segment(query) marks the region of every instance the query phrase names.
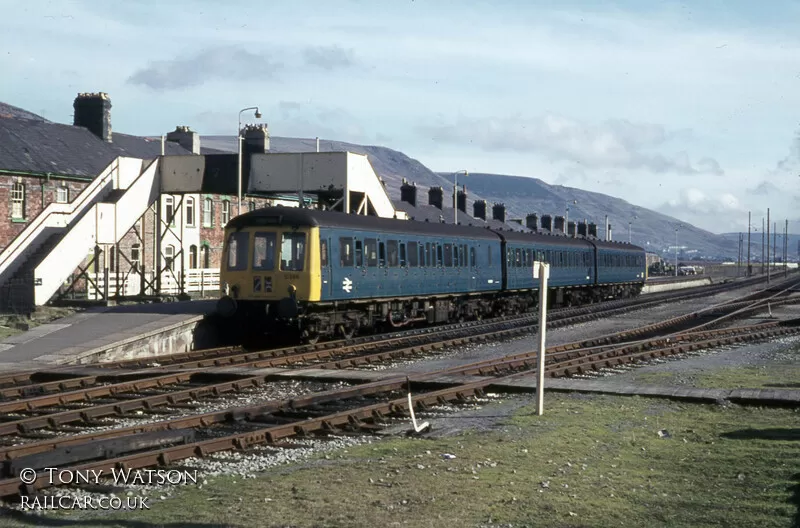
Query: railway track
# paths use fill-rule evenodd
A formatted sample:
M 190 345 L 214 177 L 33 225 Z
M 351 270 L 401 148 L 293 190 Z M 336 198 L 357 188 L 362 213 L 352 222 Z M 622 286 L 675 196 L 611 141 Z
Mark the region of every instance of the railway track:
M 224 449 L 243 449 L 254 444 L 277 441 L 288 436 L 349 426 L 358 429 L 369 428 L 363 421 L 379 421 L 387 414 L 407 412 L 408 403 L 402 398 L 392 398 L 393 394 L 406 388 L 410 380 L 417 387 L 433 389 L 413 397 L 417 408 L 453 400 L 460 401 L 497 382 L 496 376 L 511 377 L 530 374 L 536 352 L 530 352 L 497 359 L 486 360 L 406 378 L 398 377 L 258 405 L 153 422 L 148 424 L 69 437 L 54 438 L 0 448 L 6 479 L 0 481 L 0 496 L 34 492 L 33 488 L 22 490 L 13 475 L 23 467 L 36 467 L 41 464 L 73 467 L 77 469 L 107 470 L 113 467 L 133 469 L 165 464 L 191 456 L 202 456 Z M 550 376 L 582 373 L 623 363 L 727 343 L 798 333 L 798 322 L 771 322 L 747 327 L 712 330 L 707 329 L 726 320 L 732 315 L 758 309 L 766 303 L 791 300 L 779 298 L 792 292 L 791 287 L 777 292 L 760 292 L 742 300 L 725 303 L 630 332 L 618 333 L 548 349 L 546 368 Z M 58 416 L 25 418 L 26 422 L 13 424 L 17 433 L 29 432 L 40 426 L 57 427 L 64 423 L 64 414 Z M 151 412 L 160 401 L 175 406 L 181 403 L 164 395 L 154 395 L 130 400 Z M 90 407 L 104 411 L 84 411 L 80 419 L 90 423 L 109 410 L 109 405 Z M 218 429 L 213 438 L 198 438 L 197 427 Z M 110 407 L 115 415 L 128 413 L 136 407 L 121 407 L 117 404 Z M 224 383 L 231 384 L 245 380 L 267 380 L 268 376 L 252 375 Z M 693 319 L 694 324 L 665 336 L 664 332 L 678 327 Z M 384 400 L 364 406 L 362 399 L 382 396 Z M 164 376 L 196 375 L 197 371 L 182 371 Z M 478 380 L 463 382 L 463 376 L 483 376 Z M 325 406 L 339 406 L 336 412 L 326 413 Z M 343 365 L 323 365 L 317 367 L 339 368 Z M 93 458 L 103 458 L 107 460 L 86 462 Z M 236 430 L 219 432 L 227 426 Z M 355 399 L 352 405 L 344 403 Z
M 532 352 L 481 361 L 410 377 L 397 377 L 248 406 L 196 414 L 194 402 L 205 397 L 218 398 L 292 376 L 284 370 L 282 377 L 265 371 L 262 361 L 291 360 L 296 365 L 341 369 L 428 352 L 430 344 L 403 346 L 402 337 L 393 337 L 395 349 L 322 362 L 333 348 L 300 352 L 272 351 L 272 357 L 253 360 L 245 353 L 231 355 L 245 358 L 233 368 L 191 366 L 197 358 L 154 369 L 127 371 L 122 365 L 99 376 L 83 376 L 81 383 L 95 383 L 90 387 L 73 391 L 27 397 L 14 386 L 3 388 L 7 401 L 0 402 L 0 411 L 12 419 L 0 425 L 0 435 L 18 439 L 11 445 L 0 446 L 4 480 L 0 480 L 0 497 L 35 492 L 36 485 L 22 489 L 16 476 L 22 467 L 62 467 L 101 470 L 163 466 L 186 457 L 204 455 L 226 449 L 245 449 L 250 445 L 276 442 L 288 436 L 349 427 L 359 430 L 369 429 L 388 415 L 407 412 L 408 402 L 397 395 L 411 383 L 427 392 L 415 395 L 413 403 L 419 409 L 449 401 L 463 401 L 501 380 L 532 373 L 536 354 Z M 659 323 L 548 349 L 546 367 L 548 376 L 580 374 L 625 363 L 723 344 L 800 332 L 800 321 L 772 322 L 744 327 L 712 330 L 713 327 L 771 304 L 793 302 L 794 283 L 780 290 L 764 290 Z M 114 427 L 104 418 L 158 417 L 163 413 L 170 418 L 137 425 L 80 434 L 83 427 Z M 99 377 L 113 374 L 124 381 L 108 385 L 97 385 Z M 513 329 L 501 328 L 473 339 L 491 339 Z M 56 437 L 37 439 L 36 431 L 47 428 L 56 432 Z M 31 376 L 18 381 L 29 391 L 36 388 Z M 484 329 L 498 322 L 476 323 L 461 328 Z M 191 415 L 174 418 L 168 415 L 177 408 L 188 411 Z M 446 337 L 448 344 L 464 342 L 464 337 Z M 620 304 L 611 310 L 634 309 Z M 115 399 L 104 404 L 103 397 Z M 586 315 L 573 312 L 573 318 Z

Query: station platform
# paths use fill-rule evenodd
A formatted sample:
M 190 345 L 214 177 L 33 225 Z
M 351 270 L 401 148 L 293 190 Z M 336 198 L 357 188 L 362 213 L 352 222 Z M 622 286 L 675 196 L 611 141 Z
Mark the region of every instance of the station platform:
M 24 333 L 7 338 L 0 343 L 0 372 L 6 372 L 39 369 L 60 365 L 93 363 L 102 360 L 112 360 L 132 358 L 146 354 L 154 356 L 189 351 L 195 341 L 202 340 L 198 334 L 205 329 L 199 324 L 215 310 L 216 300 L 179 302 L 95 308 L 61 319 L 56 322 L 38 326 Z

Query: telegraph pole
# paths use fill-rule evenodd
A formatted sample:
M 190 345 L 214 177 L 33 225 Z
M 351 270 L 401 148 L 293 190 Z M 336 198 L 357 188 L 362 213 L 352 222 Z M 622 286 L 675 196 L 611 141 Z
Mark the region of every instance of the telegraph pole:
M 769 259 L 770 255 L 770 250 L 769 246 L 770 240 L 769 236 L 770 218 L 770 211 L 768 207 L 767 212 L 767 218 L 766 223 L 767 227 L 766 240 L 767 245 L 766 249 L 767 267 L 767 284 L 771 283 L 770 282 L 770 263 Z
M 751 248 L 750 244 L 751 240 L 751 214 L 752 213 L 748 212 L 748 229 L 747 248 L 748 246 L 747 253 L 747 271 L 746 276 L 750 278 L 750 259 L 751 251 L 750 253 Z
M 761 256 L 761 273 L 763 276 L 764 272 L 764 262 L 765 234 L 765 221 L 763 217 L 762 218 L 762 229 L 761 233 L 762 233 Z
M 788 276 L 788 262 L 787 264 L 788 256 L 788 219 L 785 219 L 784 242 L 783 246 L 784 250 L 783 262 L 784 270 L 784 277 Z

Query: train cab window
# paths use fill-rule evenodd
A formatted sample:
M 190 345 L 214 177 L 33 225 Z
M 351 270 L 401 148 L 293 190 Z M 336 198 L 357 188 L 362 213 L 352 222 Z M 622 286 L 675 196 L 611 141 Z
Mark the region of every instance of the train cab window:
M 363 243 L 359 240 L 355 240 L 355 252 L 354 250 L 355 257 L 355 267 L 363 267 Z
M 276 242 L 276 233 L 256 232 L 254 236 L 253 258 L 252 269 L 256 271 L 273 271 L 275 264 Z
M 378 259 L 379 260 L 378 265 L 380 267 L 385 267 L 386 265 L 386 252 L 385 243 L 383 242 L 379 242 L 378 247 L 379 248 Z
M 390 267 L 397 267 L 399 264 L 399 253 L 398 242 L 395 240 L 390 240 L 386 242 L 386 248 L 388 256 L 387 265 Z
M 474 247 L 470 247 L 469 249 L 470 259 L 470 267 L 475 268 L 476 266 L 476 252 Z
M 247 260 L 249 232 L 239 232 L 231 233 L 227 241 L 228 250 L 227 271 L 241 271 L 247 269 Z
M 435 265 L 438 267 L 442 267 L 443 265 L 443 248 L 441 244 L 435 244 L 436 248 L 436 261 Z
M 408 242 L 407 245 L 408 259 L 408 263 L 409 267 L 416 267 L 419 265 L 419 261 L 418 257 L 420 256 L 419 252 L 421 249 L 417 242 Z
M 453 248 L 452 244 L 444 243 L 444 267 L 453 267 Z
M 325 268 L 329 266 L 328 253 L 328 244 L 327 240 L 320 240 L 320 259 L 321 267 Z
M 339 239 L 340 247 L 340 267 L 352 267 L 354 262 L 353 249 L 353 239 L 349 237 L 343 237 Z
M 305 233 L 293 232 L 284 232 L 282 235 L 281 252 L 281 271 L 303 271 L 304 266 L 306 243 L 306 237 Z
M 378 256 L 377 243 L 376 239 L 369 239 L 369 238 L 364 241 L 365 246 L 366 260 L 367 266 L 372 267 L 378 267 Z
M 406 244 L 404 243 L 400 243 L 400 265 L 401 267 L 405 267 L 407 266 L 406 253 Z

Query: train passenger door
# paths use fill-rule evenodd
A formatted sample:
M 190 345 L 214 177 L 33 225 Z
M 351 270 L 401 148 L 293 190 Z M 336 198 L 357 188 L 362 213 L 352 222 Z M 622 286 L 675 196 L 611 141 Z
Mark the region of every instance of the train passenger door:
M 321 299 L 330 299 L 333 294 L 333 280 L 332 276 L 330 252 L 331 244 L 331 239 L 321 234 L 320 237 L 320 261 L 321 283 Z
M 470 292 L 478 291 L 478 284 L 477 280 L 479 273 L 477 268 L 476 253 L 476 248 L 473 246 L 469 246 L 468 263 L 467 269 L 468 275 L 468 287 Z

